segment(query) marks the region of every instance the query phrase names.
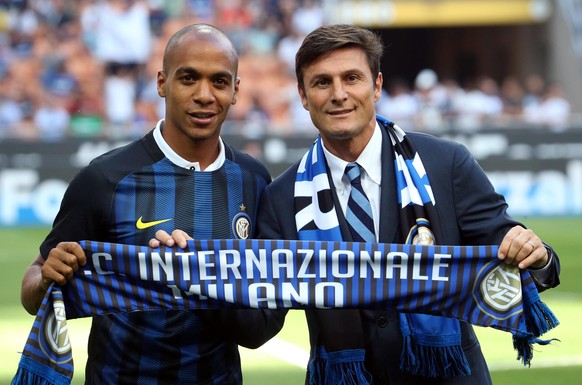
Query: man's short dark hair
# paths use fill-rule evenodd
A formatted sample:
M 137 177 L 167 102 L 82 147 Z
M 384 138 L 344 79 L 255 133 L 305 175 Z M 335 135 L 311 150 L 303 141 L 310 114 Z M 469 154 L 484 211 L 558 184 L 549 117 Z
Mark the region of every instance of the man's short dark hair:
M 383 43 L 381 38 L 373 32 L 367 29 L 348 24 L 334 24 L 320 27 L 308 34 L 305 38 L 295 57 L 296 76 L 300 87 L 304 89 L 303 79 L 304 69 L 322 56 L 335 50 L 343 48 L 359 48 L 363 50 L 366 55 L 368 63 L 374 79 L 376 79 L 380 71 L 380 64 L 383 53 Z

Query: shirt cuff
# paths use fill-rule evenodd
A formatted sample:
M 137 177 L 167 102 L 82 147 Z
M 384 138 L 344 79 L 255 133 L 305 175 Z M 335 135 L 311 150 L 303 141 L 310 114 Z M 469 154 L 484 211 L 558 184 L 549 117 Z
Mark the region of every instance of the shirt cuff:
M 544 288 L 544 289 L 548 288 L 553 287 L 553 279 L 551 279 L 554 275 L 554 265 L 553 261 L 554 257 L 554 251 L 544 243 L 544 247 L 545 247 L 548 255 L 548 259 L 546 263 L 543 267 L 537 268 L 533 267 L 527 268 L 530 274 L 538 286 Z

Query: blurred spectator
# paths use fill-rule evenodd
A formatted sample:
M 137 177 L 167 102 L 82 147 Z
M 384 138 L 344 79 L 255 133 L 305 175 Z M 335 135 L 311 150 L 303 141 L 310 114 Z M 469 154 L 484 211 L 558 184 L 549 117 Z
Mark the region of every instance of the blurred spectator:
M 248 29 L 253 25 L 255 16 L 253 13 L 254 8 L 250 6 L 251 4 L 251 0 L 221 0 L 216 2 L 217 14 L 217 20 L 222 24 L 224 29 L 229 29 L 234 28 L 243 31 Z
M 415 125 L 418 130 L 433 132 L 443 127 L 443 122 L 441 110 L 446 100 L 446 93 L 443 87 L 439 84 L 437 75 L 435 71 L 431 69 L 422 69 L 417 75 L 414 82 L 414 90 L 413 94 L 417 102 L 418 108 L 418 112 Z
M 10 43 L 8 35 L 0 30 L 0 78 L 4 77 L 7 72 L 10 65 L 13 59 L 13 52 L 10 47 L 9 48 Z
M 484 97 L 484 104 L 482 108 L 483 114 L 483 120 L 486 122 L 491 122 L 500 116 L 503 110 L 503 103 L 501 98 L 500 93 L 499 87 L 496 81 L 490 77 L 484 76 L 479 81 L 479 90 L 483 93 Z
M 27 2 L 14 3 L 13 6 L 8 8 L 8 30 L 11 43 L 11 47 L 16 54 L 20 56 L 28 56 L 33 46 L 33 36 L 37 29 L 39 24 L 39 21 L 37 16 L 33 9 L 27 6 Z
M 12 92 L 11 79 L 4 77 L 0 79 L 0 138 L 8 137 L 14 135 L 17 127 L 24 120 L 24 114 L 16 100 Z
M 541 75 L 537 74 L 531 74 L 526 77 L 525 82 L 525 94 L 523 100 L 523 107 L 532 107 L 538 105 L 541 101 L 543 97 L 545 90 L 545 81 Z
M 250 109 L 248 110 L 242 123 L 242 128 L 241 133 L 244 137 L 252 139 L 259 139 L 268 132 L 266 130 L 270 123 L 270 119 L 268 113 L 265 108 L 263 108 L 261 99 L 256 96 L 253 96 Z
M 276 50 L 277 43 L 280 38 L 280 26 L 276 18 L 269 15 L 264 14 L 255 20 L 253 27 L 247 30 L 245 39 L 246 41 L 244 45 L 244 52 L 248 51 L 249 54 L 272 55 Z
M 68 72 L 65 64 L 65 58 L 59 57 L 61 58 L 55 57 L 51 64 L 45 63 L 43 72 L 41 72 L 41 84 L 43 89 L 46 93 L 51 94 L 62 99 L 64 108 L 71 110 L 74 106 L 76 98 L 78 95 L 78 83 L 76 78 L 72 74 Z
M 78 9 L 79 17 L 79 21 L 81 28 L 80 36 L 83 42 L 92 54 L 96 51 L 97 41 L 97 32 L 99 27 L 100 19 L 99 4 L 97 3 L 101 0 L 80 0 Z
M 85 21 L 92 24 L 95 28 L 94 43 L 94 56 L 105 64 L 106 77 L 104 87 L 105 116 L 110 124 L 111 131 L 110 136 L 121 137 L 134 134 L 132 125 L 135 111 L 137 84 L 145 66 L 150 57 L 152 40 L 149 9 L 146 3 L 140 0 L 107 0 L 85 8 L 83 12 L 96 12 L 91 16 L 85 16 Z
M 88 47 L 79 39 L 71 40 L 67 50 L 65 62 L 66 71 L 77 80 L 77 92 L 73 102 L 69 109 L 71 116 L 71 125 L 70 130 L 71 134 L 79 136 L 99 136 L 104 134 L 104 106 L 103 89 L 105 76 L 104 65 L 92 55 Z
M 419 108 L 417 100 L 412 94 L 410 85 L 403 78 L 394 78 L 388 85 L 388 92 L 384 91 L 380 100 L 378 103 L 377 108 L 378 113 L 387 117 L 401 127 L 414 127 L 415 122 L 414 121 L 418 113 Z
M 221 0 L 215 2 L 216 10 L 216 18 L 217 26 L 223 30 L 229 36 L 236 48 L 239 54 L 244 54 L 246 47 L 246 35 L 255 22 L 255 15 L 253 12 L 254 8 L 249 7 L 250 0 Z
M 284 133 L 297 134 L 301 135 L 305 134 L 314 137 L 318 134 L 317 128 L 315 127 L 308 111 L 304 107 L 297 93 L 297 86 L 295 82 L 289 82 L 287 86 L 282 91 L 282 96 L 287 102 L 290 116 L 287 129 L 281 131 Z
M 69 27 L 76 22 L 76 16 L 74 7 L 72 6 L 73 0 L 49 0 L 45 1 L 39 1 L 35 2 L 35 8 L 34 8 L 40 19 L 44 24 L 50 26 L 51 31 L 58 37 L 63 37 L 70 33 Z
M 444 121 L 449 123 L 457 120 L 459 115 L 459 107 L 461 104 L 465 95 L 465 91 L 459 84 L 455 79 L 449 78 L 445 78 L 442 82 L 444 92 L 444 96 L 443 101 L 441 105 L 441 114 Z
M 47 141 L 57 141 L 67 136 L 70 123 L 70 115 L 65 106 L 65 99 L 59 95 L 47 92 L 44 92 L 40 105 L 36 110 L 34 114 L 34 121 L 38 134 L 39 139 Z
M 125 65 L 119 65 L 113 68 L 107 77 L 106 76 L 104 87 L 105 113 L 110 125 L 111 132 L 109 134 L 114 137 L 122 137 L 131 135 L 133 119 L 135 114 L 136 94 L 136 82 L 134 75 L 133 68 Z
M 528 105 L 524 108 L 524 120 L 532 124 L 548 127 L 554 130 L 559 131 L 567 128 L 567 124 L 570 118 L 571 108 L 570 104 L 564 96 L 561 85 L 557 82 L 551 82 L 547 87 L 546 91 L 537 105 L 532 104 Z
M 508 76 L 502 81 L 501 88 L 501 95 L 503 106 L 503 119 L 509 123 L 518 118 L 520 118 L 523 112 L 524 96 L 524 90 L 517 78 L 513 76 Z
M 118 65 L 124 65 L 135 67 L 146 63 L 149 58 L 152 36 L 149 21 L 149 10 L 146 4 L 140 0 L 107 0 L 99 2 L 93 7 L 84 8 L 84 12 L 95 12 L 93 21 L 95 30 L 95 45 L 94 55 L 110 67 L 114 67 Z
M 503 107 L 497 84 L 494 80 L 488 77 L 482 77 L 474 83 L 470 83 L 470 87 L 465 93 L 458 106 L 459 114 L 456 123 L 460 129 L 469 131 L 476 130 L 485 125 L 492 125 L 501 114 Z
M 184 16 L 184 14 L 192 13 L 195 18 L 199 20 L 199 22 L 210 23 L 210 24 L 214 23 L 216 8 L 214 4 L 217 0 L 183 0 L 169 1 L 165 1 L 166 13 L 168 17 L 177 17 Z
M 278 56 L 286 66 L 287 70 L 290 75 L 295 76 L 295 56 L 298 50 L 302 43 L 305 36 L 296 29 L 291 27 L 288 34 L 282 37 L 278 44 L 277 49 L 277 54 Z
M 40 66 L 39 60 L 31 56 L 25 57 L 15 57 L 5 76 L 7 83 L 9 97 L 17 104 L 21 113 L 21 122 L 16 131 L 13 130 L 14 134 L 20 136 L 30 136 L 30 124 L 34 113 L 34 109 L 39 99 L 42 87 L 38 79 L 38 69 Z
M 292 18 L 292 27 L 300 33 L 300 34 L 305 35 L 324 24 L 324 17 L 323 10 L 320 5 L 316 0 L 303 0 L 299 1 L 299 5 L 293 13 Z
M 163 118 L 165 113 L 165 100 L 158 95 L 157 86 L 157 72 L 162 69 L 162 59 L 165 46 L 167 40 L 165 36 L 167 34 L 171 35 L 181 27 L 176 25 L 170 31 L 168 26 L 172 23 L 166 23 L 166 27 L 162 35 L 154 40 L 151 57 L 145 68 L 145 76 L 143 80 L 139 85 L 137 93 L 136 116 L 133 123 L 138 126 L 135 131 L 144 133 L 151 129 L 155 125 L 157 121 Z

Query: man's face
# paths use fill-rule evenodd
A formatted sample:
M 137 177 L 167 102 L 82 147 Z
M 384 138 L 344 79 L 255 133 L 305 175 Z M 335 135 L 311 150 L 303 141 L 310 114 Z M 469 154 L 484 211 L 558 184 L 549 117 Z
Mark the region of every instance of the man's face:
M 343 152 L 341 148 L 347 146 L 361 151 L 369 140 L 375 127 L 375 104 L 381 96 L 382 78 L 380 73 L 377 79 L 373 79 L 365 54 L 360 48 L 342 48 L 323 56 L 305 68 L 303 77 L 304 91 L 299 86 L 299 91 L 303 105 L 310 113 L 313 122 L 320 132 L 326 146 L 331 152 L 339 156 Z
M 230 107 L 236 103 L 239 88 L 239 80 L 236 76 L 236 58 L 217 41 L 212 39 L 195 39 L 190 36 L 185 36 L 182 42 L 169 53 L 168 67 L 165 72 L 159 71 L 157 81 L 158 94 L 166 99 L 166 119 L 164 125 L 164 136 L 170 145 L 176 150 L 183 146 L 190 146 L 193 141 L 201 141 L 218 138 L 222 124 L 226 118 Z

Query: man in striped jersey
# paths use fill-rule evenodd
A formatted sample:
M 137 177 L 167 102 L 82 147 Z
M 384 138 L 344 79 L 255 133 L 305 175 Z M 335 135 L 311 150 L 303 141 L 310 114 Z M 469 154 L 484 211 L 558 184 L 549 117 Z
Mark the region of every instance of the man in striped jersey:
M 158 94 L 165 99 L 166 115 L 153 130 L 140 139 L 96 158 L 74 178 L 66 192 L 52 229 L 40 247 L 40 252 L 25 273 L 22 284 L 22 303 L 29 313 L 36 314 L 49 284 L 65 285 L 85 262 L 85 255 L 77 241 L 88 240 L 143 245 L 159 230 L 183 229 L 196 238 L 251 238 L 255 229 L 256 210 L 262 191 L 272 179 L 262 164 L 224 143 L 220 137 L 221 127 L 231 106 L 237 102 L 240 80 L 237 76 L 238 58 L 235 48 L 222 32 L 210 25 L 198 24 L 183 28 L 171 37 L 164 52 L 163 65 L 157 76 Z M 191 312 L 158 310 L 128 313 L 118 313 L 94 318 L 88 344 L 88 360 L 85 372 L 85 384 L 242 384 L 238 344 L 252 348 L 259 346 L 279 331 L 283 323 L 283 315 L 274 311 L 218 309 Z

